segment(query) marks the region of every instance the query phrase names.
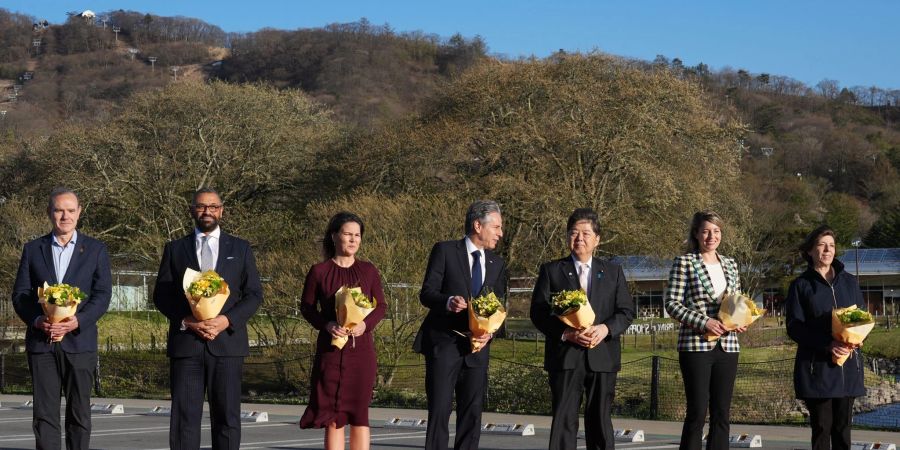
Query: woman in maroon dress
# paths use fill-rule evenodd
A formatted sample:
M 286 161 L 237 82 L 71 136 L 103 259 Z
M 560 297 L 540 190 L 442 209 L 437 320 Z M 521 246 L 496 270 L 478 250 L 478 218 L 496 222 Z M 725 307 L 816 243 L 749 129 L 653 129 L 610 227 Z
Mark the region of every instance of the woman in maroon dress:
M 312 266 L 307 274 L 302 297 L 301 312 L 308 322 L 319 331 L 314 365 L 311 376 L 310 401 L 299 423 L 301 428 L 325 428 L 325 449 L 344 449 L 344 426 L 350 424 L 350 446 L 352 450 L 368 449 L 370 438 L 368 411 L 376 378 L 376 357 L 374 345 L 374 329 L 387 311 L 379 272 L 372 263 L 356 259 L 355 254 L 359 249 L 364 231 L 364 224 L 357 215 L 342 211 L 330 219 L 323 241 L 324 261 Z M 360 287 L 365 295 L 376 300 L 376 307 L 361 323 L 348 331 L 336 324 L 335 294 L 342 286 Z M 332 337 L 349 336 L 351 340 L 341 349 L 331 345 Z

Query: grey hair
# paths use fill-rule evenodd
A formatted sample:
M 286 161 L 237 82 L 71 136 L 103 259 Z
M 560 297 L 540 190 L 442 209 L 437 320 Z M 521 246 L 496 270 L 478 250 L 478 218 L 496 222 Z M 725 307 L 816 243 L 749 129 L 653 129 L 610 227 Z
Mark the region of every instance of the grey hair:
M 469 206 L 466 213 L 465 226 L 465 234 L 470 235 L 474 230 L 474 222 L 477 221 L 483 225 L 490 221 L 489 220 L 488 215 L 492 213 L 502 214 L 498 203 L 492 200 L 477 200 Z
M 52 213 L 54 206 L 54 201 L 57 197 L 62 195 L 69 194 L 73 195 L 76 199 L 76 203 L 80 206 L 80 201 L 76 193 L 72 190 L 66 187 L 60 186 L 52 189 L 49 195 L 48 202 L 48 212 Z
M 217 190 L 211 187 L 203 187 L 194 192 L 192 198 L 191 205 L 195 205 L 198 197 L 203 194 L 215 194 L 220 200 L 223 203 L 222 197 Z

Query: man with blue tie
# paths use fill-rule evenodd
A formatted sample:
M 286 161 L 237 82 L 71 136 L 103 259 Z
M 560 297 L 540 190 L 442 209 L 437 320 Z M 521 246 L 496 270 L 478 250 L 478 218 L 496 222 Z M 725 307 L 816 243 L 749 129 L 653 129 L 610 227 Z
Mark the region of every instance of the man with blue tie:
M 420 301 L 429 311 L 415 339 L 414 350 L 424 355 L 426 363 L 426 388 L 428 415 L 425 449 L 442 450 L 448 448 L 449 419 L 455 390 L 457 410 L 455 449 L 477 449 L 480 438 L 484 391 L 486 386 L 491 334 L 479 339 L 486 345 L 478 352 L 473 354 L 470 348 L 467 310 L 468 300 L 486 292 L 493 292 L 500 298 L 505 297 L 507 283 L 505 262 L 493 250 L 502 238 L 502 220 L 499 206 L 496 202 L 483 200 L 471 203 L 466 214 L 465 225 L 466 236 L 461 240 L 438 242 L 432 249 L 420 294 Z
M 240 409 L 243 358 L 249 355 L 247 324 L 262 302 L 262 289 L 252 249 L 247 241 L 222 232 L 219 226 L 224 210 L 222 199 L 213 188 L 203 188 L 195 192 L 189 209 L 196 228 L 185 237 L 169 242 L 165 247 L 153 295 L 154 304 L 170 321 L 166 353 L 170 360 L 170 385 L 172 400 L 169 443 L 171 449 L 196 449 L 200 447 L 200 433 L 204 394 L 209 402 L 213 449 L 239 449 L 241 436 Z M 214 270 L 228 283 L 230 294 L 217 317 L 201 321 L 194 319 L 182 287 L 182 279 L 187 268 L 200 271 Z
M 111 277 L 109 256 L 105 244 L 76 231 L 81 209 L 77 195 L 69 189 L 57 188 L 50 193 L 47 212 L 52 225 L 51 233 L 25 244 L 13 289 L 12 299 L 16 313 L 27 325 L 25 340 L 34 393 L 33 426 L 36 449 L 61 449 L 60 404 L 61 391 L 65 393 L 66 403 L 65 426 L 66 449 L 88 449 L 91 430 L 90 397 L 97 360 L 97 322 L 108 309 L 111 296 Z M 86 296 L 77 306 L 75 316 L 51 325 L 38 302 L 37 289 L 45 284 L 50 285 L 64 283 L 79 288 Z

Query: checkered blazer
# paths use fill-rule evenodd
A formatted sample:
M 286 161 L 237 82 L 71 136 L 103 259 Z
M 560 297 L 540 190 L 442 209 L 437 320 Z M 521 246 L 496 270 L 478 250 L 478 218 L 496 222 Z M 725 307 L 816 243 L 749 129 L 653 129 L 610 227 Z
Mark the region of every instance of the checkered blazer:
M 709 351 L 715 347 L 716 341 L 708 342 L 704 336 L 706 323 L 711 318 L 715 318 L 718 314 L 720 302 L 712 296 L 714 291 L 709 274 L 699 253 L 690 253 L 676 257 L 669 275 L 667 290 L 665 296 L 665 308 L 670 316 L 681 323 L 677 347 L 677 351 Z M 741 286 L 736 262 L 730 258 L 719 255 L 727 283 L 726 292 L 737 292 Z M 725 352 L 740 352 L 738 340 L 736 333 L 728 333 L 719 338 Z

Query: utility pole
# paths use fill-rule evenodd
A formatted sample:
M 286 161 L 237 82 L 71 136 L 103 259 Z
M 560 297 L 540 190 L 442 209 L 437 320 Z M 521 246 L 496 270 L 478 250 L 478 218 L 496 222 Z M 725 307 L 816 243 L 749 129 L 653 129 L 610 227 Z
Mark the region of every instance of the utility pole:
M 173 72 L 174 76 L 174 81 L 177 82 L 177 73 L 180 68 L 179 66 L 171 66 L 170 69 Z
M 115 41 L 118 42 L 118 35 L 120 31 L 121 33 L 121 27 L 117 26 L 113 26 L 112 29 L 112 30 L 115 34 Z
M 148 60 L 151 64 L 151 72 L 154 72 L 155 70 L 155 62 L 157 61 L 157 57 L 153 56 L 149 57 L 148 56 Z

